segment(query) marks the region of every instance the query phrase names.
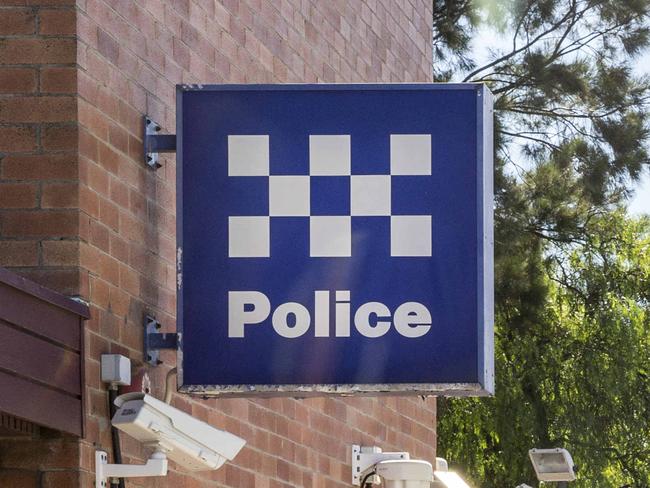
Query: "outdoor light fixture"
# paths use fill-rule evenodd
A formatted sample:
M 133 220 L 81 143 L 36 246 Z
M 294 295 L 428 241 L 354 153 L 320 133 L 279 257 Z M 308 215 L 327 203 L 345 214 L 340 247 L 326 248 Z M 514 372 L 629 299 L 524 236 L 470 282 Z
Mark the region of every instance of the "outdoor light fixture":
M 434 488 L 470 488 L 468 484 L 455 472 L 451 471 L 435 471 L 434 474 L 435 480 L 430 487 Z
M 529 455 L 539 481 L 563 482 L 574 481 L 576 477 L 574 470 L 574 464 L 571 455 L 566 449 L 558 448 L 552 449 L 530 449 Z
M 411 460 L 408 452 L 383 452 L 378 446 L 369 447 L 352 445 L 352 484 L 361 488 L 380 483 L 380 477 L 383 485 L 387 488 L 470 488 L 457 473 L 449 471 L 446 460 L 437 457 L 435 461 L 435 471 L 431 463 L 421 460 Z

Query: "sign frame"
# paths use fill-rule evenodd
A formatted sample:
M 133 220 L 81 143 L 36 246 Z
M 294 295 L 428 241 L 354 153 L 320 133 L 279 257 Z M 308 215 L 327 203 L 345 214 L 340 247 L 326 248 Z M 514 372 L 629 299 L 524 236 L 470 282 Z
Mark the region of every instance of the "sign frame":
M 471 83 L 415 83 L 363 84 L 301 84 L 243 85 L 239 84 L 217 85 L 185 84 L 176 86 L 176 234 L 177 244 L 176 251 L 177 315 L 178 347 L 177 351 L 178 391 L 183 393 L 204 396 L 233 397 L 274 396 L 297 397 L 326 396 L 428 395 L 445 396 L 490 396 L 494 394 L 494 308 L 493 231 L 493 96 L 485 84 Z M 477 307 L 478 381 L 474 383 L 410 383 L 352 384 L 199 385 L 185 383 L 183 371 L 184 360 L 183 339 L 185 327 L 183 309 L 183 166 L 184 162 L 183 119 L 183 94 L 198 91 L 284 91 L 289 90 L 301 91 L 328 90 L 468 90 L 476 92 L 476 141 L 477 241 Z

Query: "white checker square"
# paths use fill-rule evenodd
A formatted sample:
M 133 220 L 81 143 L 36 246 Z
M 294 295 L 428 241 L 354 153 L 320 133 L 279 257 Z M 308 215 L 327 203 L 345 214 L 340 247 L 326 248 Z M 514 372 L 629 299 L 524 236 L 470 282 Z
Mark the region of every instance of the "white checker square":
M 270 216 L 310 216 L 310 176 L 269 176 L 269 206 Z
M 398 135 L 392 134 L 390 137 L 390 157 L 391 175 L 431 175 L 431 134 L 402 134 Z
M 346 176 L 351 174 L 351 160 L 350 139 L 350 135 L 309 135 L 309 142 L 310 175 L 319 176 Z
M 351 217 L 347 216 L 312 216 L 310 219 L 310 257 L 347 257 L 351 256 Z
M 391 176 L 387 175 L 353 175 L 351 178 L 351 215 L 356 216 L 387 216 L 391 214 Z
M 419 216 L 391 216 L 391 256 L 415 257 L 416 256 L 432 256 L 432 237 L 431 216 Z
M 269 135 L 228 135 L 228 176 L 269 176 Z
M 229 247 L 229 257 L 232 258 L 270 257 L 270 221 L 269 217 L 229 217 L 228 237 Z

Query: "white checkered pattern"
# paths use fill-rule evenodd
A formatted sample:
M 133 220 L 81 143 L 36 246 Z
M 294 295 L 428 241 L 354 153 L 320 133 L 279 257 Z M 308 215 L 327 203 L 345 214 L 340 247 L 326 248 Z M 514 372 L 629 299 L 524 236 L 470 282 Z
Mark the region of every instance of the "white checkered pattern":
M 352 255 L 352 233 L 353 217 L 372 216 L 382 216 L 390 218 L 390 240 L 391 256 L 400 257 L 431 256 L 432 248 L 431 242 L 432 224 L 430 215 L 392 215 L 391 210 L 392 175 L 431 175 L 431 134 L 391 134 L 390 139 L 390 175 L 351 175 L 351 135 L 309 135 L 309 176 L 270 176 L 269 135 L 228 135 L 228 175 L 232 177 L 265 176 L 269 178 L 269 216 L 229 216 L 229 258 L 271 257 L 270 229 L 272 218 L 291 217 L 309 217 L 310 231 L 310 257 L 348 257 Z M 350 178 L 350 215 L 311 216 L 310 201 L 310 176 L 346 176 Z

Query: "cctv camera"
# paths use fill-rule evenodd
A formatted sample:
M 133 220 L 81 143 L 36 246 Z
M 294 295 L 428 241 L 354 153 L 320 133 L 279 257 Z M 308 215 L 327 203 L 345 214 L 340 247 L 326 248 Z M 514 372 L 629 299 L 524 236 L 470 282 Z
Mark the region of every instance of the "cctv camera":
M 202 470 L 216 470 L 228 460 L 232 460 L 245 445 L 244 440 L 232 434 L 215 428 L 149 395 L 142 393 L 127 393 L 116 398 L 115 404 L 119 407 L 112 420 L 114 426 L 144 444 L 163 450 L 169 458 L 190 471 Z
M 433 480 L 433 470 L 432 465 L 428 462 L 420 460 L 386 460 L 376 464 L 375 469 L 377 474 L 382 477 L 386 488 L 429 488 L 430 484 Z

